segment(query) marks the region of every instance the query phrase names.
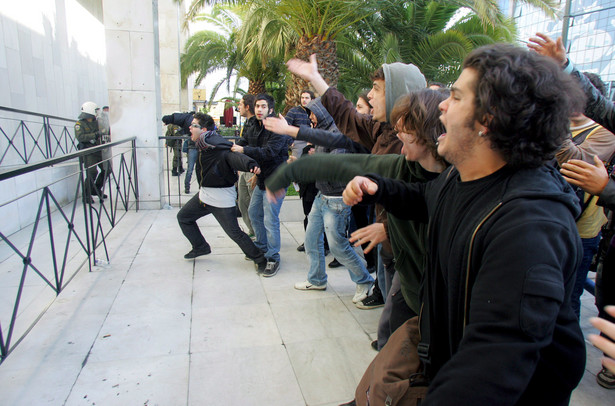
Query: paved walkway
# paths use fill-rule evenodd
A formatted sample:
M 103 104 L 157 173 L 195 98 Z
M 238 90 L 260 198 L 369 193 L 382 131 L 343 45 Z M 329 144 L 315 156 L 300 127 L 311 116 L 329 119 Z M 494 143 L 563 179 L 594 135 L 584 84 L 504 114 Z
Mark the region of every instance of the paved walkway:
M 323 292 L 305 292 L 294 290 L 292 285 L 306 277 L 307 258 L 294 249 L 303 241 L 300 202 L 289 199 L 283 207 L 281 271 L 273 278 L 258 277 L 253 267 L 211 217 L 199 223 L 212 248 L 212 254 L 187 262 L 182 257 L 190 248 L 176 224 L 177 209 L 128 213 L 107 240 L 112 263 L 89 272 L 83 269 L 51 305 L 43 317 L 0 367 L 0 405 L 336 405 L 352 398 L 356 384 L 375 353 L 368 344 L 374 338 L 380 310 L 358 310 L 351 301 L 355 288 L 344 269 L 329 270 L 329 289 Z M 595 382 L 601 355 L 589 345 L 587 371 L 580 386 L 573 395 L 572 405 L 590 406 L 615 404 L 615 393 L 600 388 Z M 583 301 L 583 326 L 587 332 L 590 328 L 586 318 L 596 313 L 587 294 Z M 0 265 L 0 281 L 10 262 L 5 257 Z

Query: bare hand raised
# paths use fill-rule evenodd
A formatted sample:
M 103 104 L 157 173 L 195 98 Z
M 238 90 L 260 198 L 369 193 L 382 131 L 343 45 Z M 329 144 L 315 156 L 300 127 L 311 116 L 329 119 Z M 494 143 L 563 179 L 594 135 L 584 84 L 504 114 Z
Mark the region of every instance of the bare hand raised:
M 536 37 L 530 37 L 527 47 L 544 56 L 550 57 L 557 63 L 563 66 L 567 59 L 565 50 L 561 36 L 555 41 L 543 33 L 536 33 Z

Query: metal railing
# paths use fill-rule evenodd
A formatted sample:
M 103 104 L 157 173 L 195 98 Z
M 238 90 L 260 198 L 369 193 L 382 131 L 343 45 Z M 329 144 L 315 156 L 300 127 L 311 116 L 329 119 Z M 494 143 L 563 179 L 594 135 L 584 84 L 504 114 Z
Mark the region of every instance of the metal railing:
M 10 200 L 0 205 L 0 210 L 18 203 L 23 199 L 37 198 L 36 212 L 32 226 L 8 236 L 0 229 L 0 269 L 14 275 L 15 270 L 19 270 L 19 279 L 13 277 L 15 292 L 15 300 L 9 312 L 5 305 L 0 316 L 0 364 L 23 339 L 44 313 L 49 305 L 86 263 L 91 272 L 93 265 L 104 265 L 110 263 L 106 240 L 107 236 L 130 208 L 139 209 L 139 196 L 136 151 L 136 137 L 126 139 L 90 148 L 58 157 L 0 172 L 0 184 L 11 179 L 51 168 L 63 168 L 71 172 L 61 178 Z M 107 165 L 108 170 L 101 188 L 90 195 L 86 192 L 87 170 L 100 164 Z M 98 153 L 115 146 L 119 152 L 89 167 L 84 164 L 86 155 Z M 74 188 L 71 202 L 63 206 L 53 191 L 60 185 Z M 99 248 L 103 249 L 103 255 L 96 256 Z M 48 245 L 49 251 L 41 249 L 41 245 Z M 118 217 L 120 207 L 125 212 Z M 3 322 L 8 319 L 8 329 Z M 28 205 L 22 204 L 20 210 Z M 120 147 L 127 144 L 125 150 Z M 21 307 L 28 309 L 21 312 Z M 1 278 L 6 281 L 12 278 Z M 92 198 L 97 197 L 98 203 Z
M 0 106 L 0 112 L 4 112 L 6 116 L 0 118 L 0 166 L 11 166 L 27 164 L 67 154 L 78 150 L 76 141 L 72 135 L 75 120 L 11 108 Z M 13 115 L 15 117 L 7 117 Z

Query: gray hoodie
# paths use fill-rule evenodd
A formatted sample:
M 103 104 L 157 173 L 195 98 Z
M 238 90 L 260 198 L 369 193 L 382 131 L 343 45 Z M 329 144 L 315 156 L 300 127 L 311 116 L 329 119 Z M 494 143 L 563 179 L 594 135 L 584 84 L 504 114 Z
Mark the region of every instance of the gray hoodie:
M 405 64 L 400 62 L 396 62 L 391 64 L 383 64 L 382 66 L 385 78 L 386 112 L 386 120 L 390 123 L 390 116 L 396 101 L 401 96 L 414 91 L 426 88 L 427 83 L 423 75 L 415 65 L 411 64 Z M 391 123 L 393 126 L 395 123 Z

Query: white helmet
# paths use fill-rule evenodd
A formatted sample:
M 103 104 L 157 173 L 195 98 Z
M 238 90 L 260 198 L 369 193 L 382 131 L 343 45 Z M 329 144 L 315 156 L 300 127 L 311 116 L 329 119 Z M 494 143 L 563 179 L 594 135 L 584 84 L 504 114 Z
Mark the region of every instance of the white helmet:
M 89 101 L 82 104 L 81 108 L 81 112 L 84 113 L 90 114 L 94 116 L 96 116 L 96 111 L 98 108 L 97 104 L 93 102 Z

